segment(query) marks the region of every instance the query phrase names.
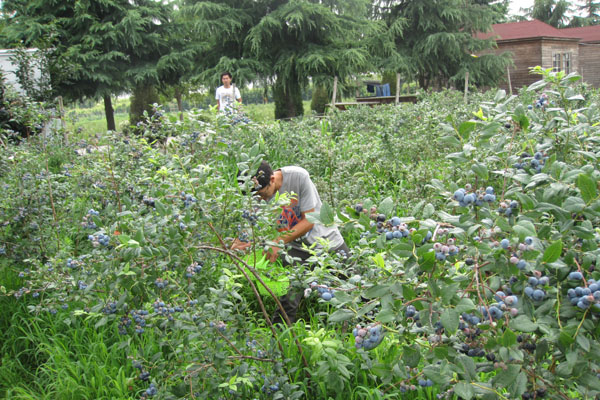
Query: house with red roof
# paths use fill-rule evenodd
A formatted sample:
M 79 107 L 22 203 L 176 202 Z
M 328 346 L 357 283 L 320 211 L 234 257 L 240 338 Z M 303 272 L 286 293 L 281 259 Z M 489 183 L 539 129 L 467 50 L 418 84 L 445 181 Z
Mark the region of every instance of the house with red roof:
M 600 26 L 558 29 L 538 20 L 527 21 L 499 24 L 494 24 L 490 32 L 476 35 L 480 38 L 495 38 L 497 46 L 496 53 L 512 52 L 514 65 L 509 69 L 503 88 L 508 89 L 509 83 L 513 90 L 532 83 L 540 79 L 539 75 L 533 75 L 529 73 L 529 68 L 539 65 L 543 68 L 552 68 L 556 71 L 577 72 L 582 76 L 584 81 L 596 87 L 600 87 Z

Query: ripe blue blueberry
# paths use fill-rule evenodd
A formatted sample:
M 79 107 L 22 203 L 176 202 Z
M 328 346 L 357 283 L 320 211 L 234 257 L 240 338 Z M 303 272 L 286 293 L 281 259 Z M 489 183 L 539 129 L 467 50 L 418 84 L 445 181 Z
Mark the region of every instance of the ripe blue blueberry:
M 581 272 L 577 271 L 572 271 L 574 272 L 569 273 L 568 278 L 570 280 L 582 280 L 583 278 L 583 276 Z

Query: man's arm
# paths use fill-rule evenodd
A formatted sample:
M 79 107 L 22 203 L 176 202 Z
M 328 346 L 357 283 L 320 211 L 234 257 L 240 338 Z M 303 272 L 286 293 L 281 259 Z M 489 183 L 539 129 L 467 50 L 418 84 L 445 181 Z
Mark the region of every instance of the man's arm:
M 276 237 L 275 242 L 279 242 L 282 241 L 287 244 L 303 236 L 313 228 L 314 224 L 308 221 L 305 214 L 315 211 L 314 208 L 301 213 L 301 218 L 295 226 L 291 230 L 283 232 L 277 239 Z M 267 255 L 267 258 L 272 262 L 276 261 L 278 255 L 279 247 L 275 246 L 272 246 Z

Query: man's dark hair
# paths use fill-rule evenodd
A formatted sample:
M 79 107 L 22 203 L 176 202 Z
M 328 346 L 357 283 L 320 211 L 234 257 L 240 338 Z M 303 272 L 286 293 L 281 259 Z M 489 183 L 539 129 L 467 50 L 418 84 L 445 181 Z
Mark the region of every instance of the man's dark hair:
M 262 161 L 256 173 L 252 178 L 256 178 L 257 182 L 260 185 L 256 187 L 256 191 L 269 185 L 272 174 L 273 176 L 273 171 L 270 165 L 267 161 Z
M 267 161 L 262 161 L 256 173 L 252 175 L 250 179 L 256 179 L 258 185 L 254 185 L 251 190 L 251 192 L 255 192 L 269 185 L 271 176 L 273 175 L 273 171 L 270 165 Z M 238 171 L 237 179 L 240 186 L 243 186 L 247 178 L 245 178 L 244 175 L 247 177 L 247 174 L 242 174 L 242 171 Z M 242 192 L 246 195 L 245 191 Z
M 223 72 L 220 77 L 222 80 L 223 76 L 228 75 L 231 80 L 232 78 L 232 74 L 229 72 Z

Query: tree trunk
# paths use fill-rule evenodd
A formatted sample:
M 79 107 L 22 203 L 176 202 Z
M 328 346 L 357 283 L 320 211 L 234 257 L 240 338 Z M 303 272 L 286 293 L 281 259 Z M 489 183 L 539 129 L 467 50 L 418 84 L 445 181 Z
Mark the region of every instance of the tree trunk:
M 278 77 L 274 87 L 275 111 L 275 118 L 278 119 L 295 117 L 304 114 L 303 105 L 302 101 L 301 88 L 298 82 L 293 77 L 285 81 Z
M 116 131 L 116 127 L 114 113 L 114 109 L 113 109 L 110 95 L 104 95 L 103 97 L 104 103 L 105 113 L 107 124 L 107 130 Z
M 183 112 L 182 97 L 182 93 L 179 87 L 175 87 L 175 100 L 176 98 L 179 114 L 179 119 L 182 123 L 183 121 Z

